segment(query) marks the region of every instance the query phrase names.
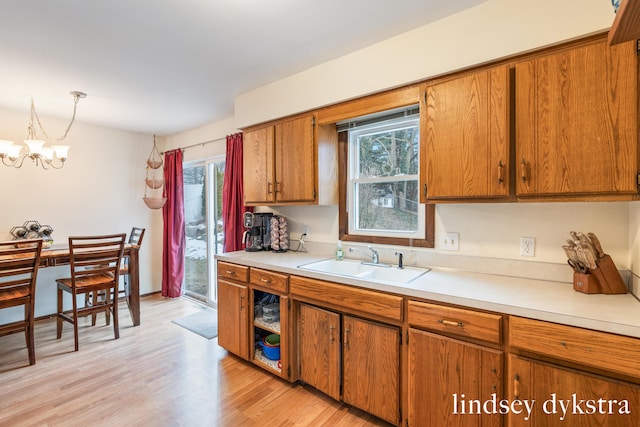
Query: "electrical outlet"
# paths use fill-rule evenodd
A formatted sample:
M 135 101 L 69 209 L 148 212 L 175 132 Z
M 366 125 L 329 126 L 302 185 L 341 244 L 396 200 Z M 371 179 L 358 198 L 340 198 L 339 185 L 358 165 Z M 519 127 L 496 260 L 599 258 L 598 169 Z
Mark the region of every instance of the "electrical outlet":
M 303 225 L 302 228 L 302 234 L 306 234 L 308 238 L 309 234 L 309 227 L 305 225 Z
M 455 232 L 446 232 L 442 234 L 441 249 L 451 251 L 459 251 L 459 233 Z
M 520 256 L 534 257 L 535 255 L 535 238 L 531 237 L 521 237 L 520 240 Z

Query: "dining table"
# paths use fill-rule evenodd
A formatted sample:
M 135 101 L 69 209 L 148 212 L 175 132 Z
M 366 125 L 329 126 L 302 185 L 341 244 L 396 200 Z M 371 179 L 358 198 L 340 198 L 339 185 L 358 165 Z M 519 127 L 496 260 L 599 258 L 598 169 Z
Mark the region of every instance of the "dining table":
M 140 326 L 140 297 L 139 274 L 139 245 L 131 244 L 125 244 L 123 257 L 128 259 L 129 275 L 130 279 L 125 289 L 126 300 L 134 326 Z M 68 245 L 53 245 L 50 247 L 41 249 L 40 268 L 44 268 L 62 266 L 70 264 L 70 251 Z

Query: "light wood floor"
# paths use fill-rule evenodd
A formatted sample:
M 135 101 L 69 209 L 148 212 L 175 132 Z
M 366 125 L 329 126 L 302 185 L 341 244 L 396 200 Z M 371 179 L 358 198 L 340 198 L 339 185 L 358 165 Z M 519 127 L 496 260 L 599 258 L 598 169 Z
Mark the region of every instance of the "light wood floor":
M 29 367 L 23 333 L 0 337 L 0 426 L 255 426 L 387 426 L 387 424 L 358 410 L 337 402 L 306 386 L 289 384 L 228 353 L 217 345 L 217 339 L 208 340 L 175 324 L 171 320 L 198 311 L 197 303 L 184 299 L 166 299 L 158 295 L 142 297 L 141 326 L 133 328 L 126 306 L 120 309 L 120 340 L 113 340 L 113 327 L 104 325 L 104 318 L 99 315 L 99 325 L 91 328 L 88 317 L 80 329 L 80 352 L 73 352 L 73 332 L 70 324 L 66 324 L 61 341 L 55 338 L 55 320 L 41 320 L 36 323 L 36 365 Z

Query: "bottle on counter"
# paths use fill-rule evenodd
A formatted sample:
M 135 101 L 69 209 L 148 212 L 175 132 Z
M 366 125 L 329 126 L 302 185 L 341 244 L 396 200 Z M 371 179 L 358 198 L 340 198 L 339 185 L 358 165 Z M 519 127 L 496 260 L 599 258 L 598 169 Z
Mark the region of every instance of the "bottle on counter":
M 342 247 L 341 241 L 339 241 L 338 244 L 335 254 L 335 259 L 338 260 L 342 260 L 344 257 L 344 253 Z

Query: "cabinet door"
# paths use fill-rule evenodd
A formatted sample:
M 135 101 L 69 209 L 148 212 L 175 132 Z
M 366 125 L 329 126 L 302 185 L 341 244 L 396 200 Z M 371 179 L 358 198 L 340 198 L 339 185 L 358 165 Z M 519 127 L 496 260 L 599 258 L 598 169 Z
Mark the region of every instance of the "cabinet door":
M 275 126 L 275 170 L 276 202 L 314 202 L 316 198 L 316 151 L 314 139 L 313 116 L 306 116 L 301 118 L 280 123 Z
M 408 425 L 435 426 L 502 426 L 502 415 L 469 414 L 469 406 L 462 407 L 461 402 L 476 399 L 483 401 L 491 399 L 494 392 L 498 401 L 502 398 L 502 352 L 471 344 L 415 329 L 409 329 L 408 392 Z
M 517 400 L 533 402 L 533 410 L 528 420 L 526 411 L 520 414 L 509 413 L 509 426 L 534 426 L 538 427 L 557 426 L 569 426 L 628 427 L 638 425 L 638 416 L 636 412 L 640 405 L 640 386 L 610 379 L 519 357 L 514 355 L 509 355 L 509 401 Z M 625 407 L 632 413 L 624 411 Z
M 427 85 L 426 92 L 426 122 L 423 126 L 426 144 L 423 150 L 423 163 L 426 167 L 427 199 L 507 197 L 509 189 L 509 69 L 506 65 L 467 75 L 440 83 Z
M 248 360 L 248 308 L 249 300 L 248 287 L 219 279 L 217 283 L 218 289 L 218 342 L 220 346 L 237 355 Z
M 245 204 L 268 203 L 273 202 L 275 198 L 274 165 L 274 126 L 267 126 L 267 127 L 245 132 L 243 136 L 243 168 L 244 200 Z
M 345 315 L 343 319 L 343 398 L 344 402 L 359 408 L 391 423 L 398 424 L 399 420 L 399 371 L 400 333 L 398 328 L 363 320 Z
M 298 339 L 300 379 L 336 400 L 340 400 L 340 315 L 335 313 L 304 304 L 300 304 Z
M 516 64 L 516 195 L 577 194 L 636 194 L 636 177 L 638 170 L 638 84 L 637 58 L 633 42 L 610 47 L 604 41 L 575 48 Z

